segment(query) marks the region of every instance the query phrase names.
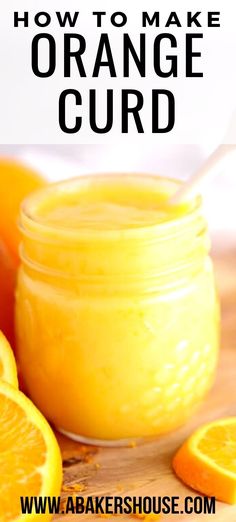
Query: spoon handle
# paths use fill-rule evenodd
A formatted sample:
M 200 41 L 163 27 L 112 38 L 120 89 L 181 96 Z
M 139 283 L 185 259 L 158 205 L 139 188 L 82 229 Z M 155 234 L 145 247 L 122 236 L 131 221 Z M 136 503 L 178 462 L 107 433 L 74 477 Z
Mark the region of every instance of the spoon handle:
M 205 181 L 207 177 L 219 170 L 228 155 L 236 151 L 236 145 L 229 144 L 221 144 L 208 158 L 204 163 L 186 183 L 185 182 L 170 199 L 170 204 L 176 205 L 181 203 L 187 200 L 200 191 L 201 184 Z

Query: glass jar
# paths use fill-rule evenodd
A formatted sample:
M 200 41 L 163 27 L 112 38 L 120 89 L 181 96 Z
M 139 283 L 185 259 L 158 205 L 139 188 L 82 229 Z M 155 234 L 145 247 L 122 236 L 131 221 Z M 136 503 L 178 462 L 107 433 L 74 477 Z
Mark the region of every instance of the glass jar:
M 49 420 L 61 431 L 79 440 L 96 443 L 119 444 L 131 439 L 160 435 L 176 428 L 184 423 L 200 403 L 212 384 L 218 356 L 219 309 L 216 294 L 206 226 L 199 197 L 184 207 L 172 210 L 163 204 L 179 185 L 177 181 L 146 175 L 126 175 L 88 176 L 49 186 L 30 196 L 22 205 L 20 223 L 22 233 L 21 260 L 16 297 L 17 357 L 27 391 L 34 402 Z M 89 211 L 81 217 L 80 208 L 81 202 L 89 204 Z M 130 219 L 134 202 L 141 213 Z M 107 207 L 102 217 L 101 204 Z

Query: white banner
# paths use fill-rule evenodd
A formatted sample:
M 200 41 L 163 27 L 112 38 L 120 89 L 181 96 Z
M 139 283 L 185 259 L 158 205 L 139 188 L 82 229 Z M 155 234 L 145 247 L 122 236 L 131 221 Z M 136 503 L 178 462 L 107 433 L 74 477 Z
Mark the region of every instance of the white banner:
M 234 122 L 236 101 L 236 33 L 235 29 L 236 3 L 213 0 L 198 1 L 194 0 L 170 1 L 139 0 L 135 2 L 121 0 L 103 1 L 89 0 L 85 2 L 57 0 L 26 1 L 10 0 L 1 7 L 0 32 L 1 43 L 0 52 L 0 144 L 64 144 L 136 142 L 138 146 L 145 142 L 169 144 L 214 143 L 221 142 L 236 143 L 236 126 Z

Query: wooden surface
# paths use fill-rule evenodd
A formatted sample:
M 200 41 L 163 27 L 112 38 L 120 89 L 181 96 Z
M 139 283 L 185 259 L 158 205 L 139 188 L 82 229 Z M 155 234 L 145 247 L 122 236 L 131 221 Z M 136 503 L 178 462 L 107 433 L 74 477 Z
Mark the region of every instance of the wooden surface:
M 174 475 L 171 468 L 171 459 L 176 450 L 190 433 L 198 426 L 204 423 L 220 417 L 236 415 L 236 269 L 236 251 L 232 251 L 227 254 L 219 255 L 215 258 L 215 264 L 218 287 L 220 292 L 222 307 L 222 347 L 216 383 L 213 389 L 197 414 L 185 427 L 169 435 L 136 447 L 124 448 L 96 448 L 89 446 L 83 446 L 58 435 L 58 439 L 61 447 L 64 465 L 64 486 L 76 483 L 81 485 L 82 493 L 78 492 L 77 495 L 96 495 L 165 496 L 179 496 L 183 498 L 189 495 L 193 496 L 194 492 L 182 484 Z M 236 506 L 231 506 L 218 502 L 215 515 L 174 515 L 162 516 L 160 520 L 168 520 L 178 522 L 182 521 L 209 520 L 219 522 L 236 522 Z M 64 515 L 55 517 L 56 522 L 75 522 L 79 518 L 73 515 Z M 99 516 L 79 515 L 80 519 L 90 521 L 98 520 Z M 134 517 L 128 516 L 119 516 L 119 520 L 132 521 Z M 63 497 L 73 494 L 62 492 Z M 118 520 L 114 516 L 108 520 Z

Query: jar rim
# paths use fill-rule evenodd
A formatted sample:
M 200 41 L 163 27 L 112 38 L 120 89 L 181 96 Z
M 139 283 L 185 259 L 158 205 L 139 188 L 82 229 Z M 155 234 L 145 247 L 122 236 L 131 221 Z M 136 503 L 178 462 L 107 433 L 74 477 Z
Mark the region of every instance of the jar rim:
M 134 181 L 156 181 L 160 183 L 168 183 L 173 185 L 176 189 L 182 185 L 183 181 L 178 179 L 159 175 L 142 173 L 122 172 L 102 173 L 89 173 L 76 177 L 50 184 L 35 191 L 23 200 L 20 208 L 19 227 L 23 235 L 35 238 L 44 236 L 44 240 L 55 241 L 60 238 L 60 243 L 63 239 L 75 241 L 108 240 L 115 240 L 122 235 L 122 239 L 134 239 L 145 233 L 146 237 L 160 239 L 178 235 L 182 229 L 191 224 L 198 213 L 202 206 L 202 198 L 200 194 L 196 195 L 192 200 L 185 212 L 175 216 L 171 219 L 159 222 L 146 224 L 133 227 L 128 225 L 124 228 L 99 228 L 74 227 L 64 226 L 60 223 L 56 224 L 49 223 L 42 221 L 34 215 L 33 211 L 51 193 L 75 186 L 78 186 L 89 181 L 98 180 L 103 181 L 126 178 L 128 177 Z

